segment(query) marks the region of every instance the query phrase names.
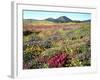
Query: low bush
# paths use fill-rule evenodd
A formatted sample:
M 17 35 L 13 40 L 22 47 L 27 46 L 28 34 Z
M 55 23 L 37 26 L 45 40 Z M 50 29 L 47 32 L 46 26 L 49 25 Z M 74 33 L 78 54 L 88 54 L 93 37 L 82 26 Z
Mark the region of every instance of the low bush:
M 54 67 L 58 68 L 56 67 L 63 67 L 66 62 L 67 62 L 68 56 L 66 53 L 62 52 L 60 53 L 59 53 L 55 55 L 48 60 L 48 65 L 50 68 Z

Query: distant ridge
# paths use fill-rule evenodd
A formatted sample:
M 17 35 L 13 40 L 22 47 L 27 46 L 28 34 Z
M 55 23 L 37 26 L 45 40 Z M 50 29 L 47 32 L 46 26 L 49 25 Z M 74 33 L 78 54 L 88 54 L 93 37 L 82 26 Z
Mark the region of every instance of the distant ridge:
M 52 18 L 42 19 L 44 20 L 31 19 L 22 19 L 25 21 L 23 21 L 25 24 L 34 22 L 35 21 L 48 21 L 56 23 L 60 23 L 71 22 L 91 22 L 90 18 L 89 20 L 80 21 L 78 20 L 72 20 L 69 18 L 65 16 L 61 16 L 55 19 L 51 17 Z
M 67 22 L 71 22 L 72 20 L 65 16 L 61 16 L 61 17 L 56 18 L 58 19 L 50 18 L 45 19 L 45 20 L 53 22 L 61 22 L 62 23 Z
M 56 19 L 52 18 L 48 18 L 44 20 L 48 21 L 55 22 L 56 22 Z
M 85 20 L 82 22 L 91 22 L 90 18 L 89 20 Z

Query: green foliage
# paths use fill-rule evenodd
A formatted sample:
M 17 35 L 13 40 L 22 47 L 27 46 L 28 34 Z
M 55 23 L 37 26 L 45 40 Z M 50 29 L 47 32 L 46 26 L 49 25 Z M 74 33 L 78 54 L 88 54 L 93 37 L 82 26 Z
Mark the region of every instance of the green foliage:
M 63 67 L 75 67 L 86 66 L 90 66 L 91 64 L 91 52 L 90 45 L 91 47 L 90 42 L 90 24 L 88 23 L 74 23 L 73 21 L 73 24 L 74 25 L 79 24 L 76 28 L 76 26 L 71 29 L 67 30 L 61 29 L 53 30 L 37 31 L 31 31 L 31 34 L 25 35 L 24 34 L 23 41 L 23 64 L 25 65 L 25 69 L 29 69 L 44 68 L 49 68 L 48 63 L 46 63 L 46 60 L 45 60 L 41 62 L 41 58 L 39 57 L 42 57 L 42 60 L 44 56 L 47 56 L 48 59 L 47 60 L 56 54 L 61 52 L 61 53 L 63 52 L 68 55 L 69 55 L 67 62 L 63 63 Z M 52 23 L 50 23 L 50 24 L 47 22 L 40 23 L 43 25 L 46 23 L 45 25 L 46 25 L 53 26 L 52 25 L 52 24 L 55 25 Z M 57 24 L 59 25 L 63 24 L 62 25 L 68 27 L 67 24 L 67 23 L 59 23 Z M 68 24 L 68 25 L 71 24 L 72 24 L 72 23 L 69 23 Z M 38 23 L 34 23 L 34 25 L 36 24 Z M 80 25 L 82 26 L 79 26 Z M 69 27 L 70 28 L 70 25 Z
M 68 67 L 72 67 L 83 66 L 81 61 L 79 59 L 75 59 L 73 58 L 64 66 Z

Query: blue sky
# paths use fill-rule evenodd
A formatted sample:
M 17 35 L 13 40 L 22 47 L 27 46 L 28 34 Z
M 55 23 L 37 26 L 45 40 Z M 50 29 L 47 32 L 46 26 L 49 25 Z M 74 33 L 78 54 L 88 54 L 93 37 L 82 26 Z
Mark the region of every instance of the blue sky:
M 57 12 L 43 11 L 34 11 L 24 10 L 23 13 L 23 18 L 26 19 L 33 19 L 42 20 L 48 18 L 55 18 L 55 19 L 61 16 L 65 16 L 73 20 L 81 20 L 79 21 L 91 19 L 91 14 L 89 13 L 82 13 L 68 12 Z

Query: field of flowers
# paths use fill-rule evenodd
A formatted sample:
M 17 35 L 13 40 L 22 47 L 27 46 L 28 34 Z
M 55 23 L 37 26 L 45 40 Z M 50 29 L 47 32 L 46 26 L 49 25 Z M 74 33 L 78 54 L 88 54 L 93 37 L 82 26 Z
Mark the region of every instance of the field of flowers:
M 63 23 L 52 25 L 26 25 L 25 27 L 29 26 L 30 28 L 31 29 L 24 30 L 23 33 L 23 69 L 31 69 L 48 68 L 52 68 L 69 67 L 75 67 L 90 66 L 91 64 L 91 48 L 90 31 L 91 26 L 89 22 L 85 22 L 75 23 L 75 25 L 73 21 L 73 23 Z

